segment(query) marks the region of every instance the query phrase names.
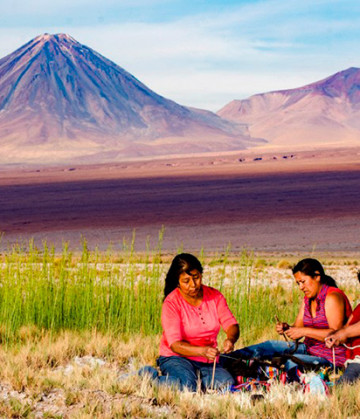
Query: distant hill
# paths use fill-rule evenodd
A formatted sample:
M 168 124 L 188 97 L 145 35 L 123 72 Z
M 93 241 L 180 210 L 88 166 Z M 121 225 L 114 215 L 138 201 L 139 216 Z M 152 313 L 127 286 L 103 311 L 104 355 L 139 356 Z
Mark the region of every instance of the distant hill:
M 65 34 L 50 35 L 45 34 L 35 38 L 14 52 L 0 60 L 0 162 L 68 162 L 72 161 L 101 162 L 134 157 L 235 150 L 257 145 L 263 141 L 250 138 L 245 125 L 224 120 L 212 112 L 182 106 L 155 93 L 119 66 Z
M 270 144 L 287 146 L 298 145 L 324 145 L 337 144 L 341 146 L 360 146 L 360 68 L 349 68 L 320 81 L 295 89 L 277 91 L 255 95 L 245 100 L 234 100 L 218 111 L 218 115 L 229 120 L 248 124 L 250 133 L 253 137 L 261 137 L 268 140 Z

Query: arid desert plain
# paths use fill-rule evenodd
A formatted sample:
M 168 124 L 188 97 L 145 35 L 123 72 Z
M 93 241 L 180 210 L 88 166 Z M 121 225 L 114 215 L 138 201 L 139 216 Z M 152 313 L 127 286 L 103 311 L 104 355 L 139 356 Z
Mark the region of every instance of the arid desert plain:
M 350 255 L 356 258 L 360 247 L 360 149 L 331 148 L 306 151 L 288 152 L 263 149 L 203 156 L 122 162 L 102 165 L 78 165 L 55 167 L 30 166 L 26 167 L 4 166 L 0 172 L 0 230 L 3 234 L 1 245 L 3 250 L 13 243 L 25 243 L 32 237 L 39 243 L 45 241 L 58 247 L 66 240 L 73 246 L 80 246 L 82 238 L 86 238 L 90 246 L 104 249 L 111 243 L 114 248 L 121 247 L 124 239 L 129 242 L 134 231 L 136 236 L 136 250 L 144 250 L 148 238 L 150 246 L 156 246 L 159 230 L 164 227 L 163 250 L 172 253 L 181 248 L 190 251 L 220 251 L 230 245 L 233 251 L 248 249 L 259 253 L 308 254 L 314 251 L 336 256 Z

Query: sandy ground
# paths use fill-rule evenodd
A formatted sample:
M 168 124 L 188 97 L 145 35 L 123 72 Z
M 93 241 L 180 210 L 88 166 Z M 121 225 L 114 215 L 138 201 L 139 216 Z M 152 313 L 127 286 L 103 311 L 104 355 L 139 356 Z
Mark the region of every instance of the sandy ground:
M 38 242 L 45 240 L 60 247 L 63 240 L 69 241 L 73 247 L 79 247 L 83 235 L 91 245 L 105 249 L 111 242 L 115 248 L 122 247 L 124 237 L 130 240 L 133 230 L 136 229 L 136 249 L 143 250 L 148 236 L 151 248 L 155 246 L 161 225 L 165 227 L 163 248 L 172 253 L 180 247 L 194 252 L 203 247 L 208 251 L 223 250 L 230 242 L 233 250 L 250 249 L 260 253 L 311 254 L 318 252 L 355 257 L 360 257 L 360 149 L 334 149 L 287 152 L 265 149 L 188 158 L 172 158 L 115 163 L 106 165 L 55 167 L 27 167 L 1 166 L 0 171 L 0 231 L 5 232 L 0 245 L 3 250 L 15 242 L 27 241 L 32 236 Z

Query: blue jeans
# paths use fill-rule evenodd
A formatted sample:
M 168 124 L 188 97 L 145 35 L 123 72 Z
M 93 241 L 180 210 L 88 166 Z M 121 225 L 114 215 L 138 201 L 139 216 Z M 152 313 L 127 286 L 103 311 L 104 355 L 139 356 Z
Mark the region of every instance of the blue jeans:
M 312 364 L 315 367 L 328 366 L 332 366 L 331 362 L 324 358 L 311 355 L 308 354 L 304 343 L 300 343 L 296 351 L 292 352 L 295 347 L 295 342 L 288 343 L 284 341 L 270 340 L 264 342 L 246 347 L 228 354 L 228 356 L 238 359 L 242 358 L 247 359 L 252 358 L 252 359 L 270 358 L 289 354 L 293 355 L 301 361 Z M 301 367 L 293 360 L 288 359 L 285 363 L 285 371 L 287 372 L 290 379 L 296 380 L 297 370 L 301 370 Z
M 160 356 L 157 361 L 157 363 L 160 368 L 162 374 L 170 384 L 177 383 L 180 389 L 188 388 L 191 391 L 197 391 L 197 386 L 198 376 L 200 377 L 202 390 L 210 388 L 211 384 L 213 367 L 213 363 L 206 363 L 190 360 L 190 359 L 178 356 L 172 356 L 168 357 Z M 228 389 L 234 384 L 234 380 L 230 373 L 217 363 L 216 366 L 214 381 L 214 389 Z
M 349 363 L 346 368 L 344 373 L 336 382 L 336 384 L 352 384 L 359 380 L 360 380 L 360 363 Z

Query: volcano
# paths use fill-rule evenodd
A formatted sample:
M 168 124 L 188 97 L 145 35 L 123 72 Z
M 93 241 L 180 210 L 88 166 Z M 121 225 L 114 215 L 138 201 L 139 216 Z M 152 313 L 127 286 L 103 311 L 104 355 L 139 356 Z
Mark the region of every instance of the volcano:
M 272 145 L 287 146 L 325 146 L 329 145 L 344 146 L 360 146 L 360 69 L 353 67 L 335 74 L 322 80 L 296 89 L 276 91 L 254 95 L 244 100 L 234 100 L 218 111 L 218 115 L 231 121 L 239 121 L 248 125 L 250 134 L 264 138 Z
M 0 163 L 33 162 L 49 162 L 56 163 L 76 161 L 91 162 L 101 162 L 121 160 L 129 158 L 236 150 L 259 144 L 263 141 L 250 137 L 244 124 L 224 120 L 212 112 L 182 106 L 157 94 L 116 64 L 66 34 L 45 34 L 35 38 L 14 52 L 0 60 Z

